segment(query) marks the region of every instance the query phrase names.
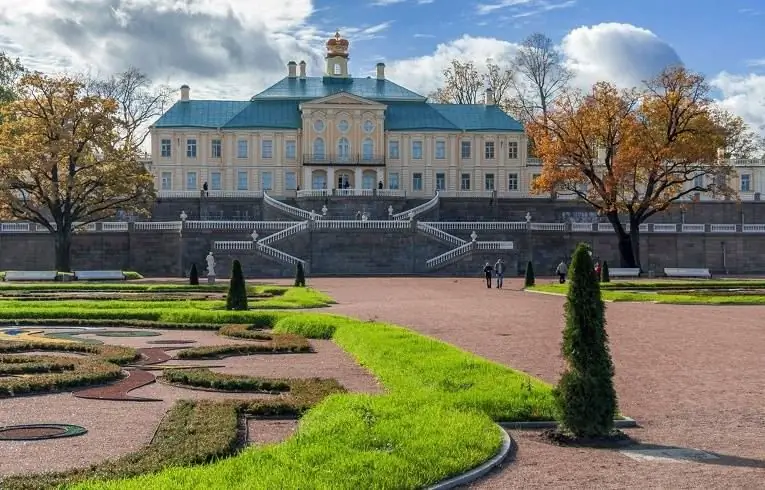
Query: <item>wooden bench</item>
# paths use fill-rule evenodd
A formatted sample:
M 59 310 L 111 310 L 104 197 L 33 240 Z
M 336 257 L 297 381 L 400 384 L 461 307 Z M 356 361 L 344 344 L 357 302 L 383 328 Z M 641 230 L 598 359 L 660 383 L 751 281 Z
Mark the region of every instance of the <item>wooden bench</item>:
M 640 268 L 609 268 L 609 277 L 640 277 Z
M 100 280 L 125 280 L 125 276 L 123 272 L 118 270 L 90 270 L 86 271 L 74 271 L 75 280 L 91 281 Z
M 7 271 L 5 275 L 5 281 L 55 281 L 58 275 L 57 271 Z
M 703 268 L 664 268 L 664 273 L 667 277 L 686 278 L 711 278 L 712 276 L 709 269 Z

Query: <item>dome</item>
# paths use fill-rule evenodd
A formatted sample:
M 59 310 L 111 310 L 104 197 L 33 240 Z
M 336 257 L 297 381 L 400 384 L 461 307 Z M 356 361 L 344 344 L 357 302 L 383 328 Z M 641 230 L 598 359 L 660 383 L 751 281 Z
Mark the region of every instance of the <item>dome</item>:
M 334 36 L 327 41 L 326 46 L 328 52 L 338 54 L 343 54 L 347 53 L 349 45 L 349 41 L 340 35 L 339 31 L 337 31 Z

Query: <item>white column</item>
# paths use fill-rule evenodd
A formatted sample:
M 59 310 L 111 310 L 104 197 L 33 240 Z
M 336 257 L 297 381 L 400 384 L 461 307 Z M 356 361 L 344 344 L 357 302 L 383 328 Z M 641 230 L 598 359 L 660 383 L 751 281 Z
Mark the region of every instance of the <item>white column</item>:
M 311 169 L 311 167 L 305 167 L 303 168 L 304 172 L 303 180 L 302 184 L 301 189 L 307 190 L 312 188 Z
M 379 182 L 383 182 L 383 188 L 387 188 L 387 183 L 385 177 L 385 169 L 380 167 L 381 168 L 377 168 L 377 182 L 375 183 L 375 187 L 376 189 Z
M 330 190 L 337 187 L 337 183 L 335 182 L 335 178 L 334 167 L 331 167 L 331 166 L 326 168 L 327 180 L 327 189 Z
M 355 178 L 355 182 L 354 186 L 357 190 L 362 188 L 362 177 L 363 171 L 362 169 L 357 167 L 355 170 L 355 175 L 354 173 Z

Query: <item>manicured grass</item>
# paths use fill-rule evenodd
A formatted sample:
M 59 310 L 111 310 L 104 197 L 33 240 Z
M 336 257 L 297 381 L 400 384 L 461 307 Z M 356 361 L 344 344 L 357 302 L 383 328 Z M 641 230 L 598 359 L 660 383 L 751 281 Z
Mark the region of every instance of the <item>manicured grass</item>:
M 737 294 L 733 291 L 728 294 L 721 294 L 720 288 L 711 288 L 710 290 L 717 289 L 717 293 L 713 295 L 700 290 L 693 293 L 686 292 L 689 288 L 700 287 L 697 283 L 683 285 L 681 289 L 674 284 L 664 290 L 656 285 L 645 287 L 639 283 L 621 283 L 634 285 L 628 289 L 619 283 L 608 283 L 621 285 L 617 287 L 604 287 L 602 291 L 603 300 L 625 302 L 654 302 L 666 304 L 730 305 L 756 305 L 765 304 L 765 295 L 751 294 Z M 546 284 L 535 286 L 529 289 L 536 291 L 565 295 L 568 289 L 566 284 Z M 736 286 L 726 286 L 726 288 L 736 288 Z M 633 289 L 640 289 L 643 291 L 637 291 Z M 673 292 L 680 289 L 684 291 Z

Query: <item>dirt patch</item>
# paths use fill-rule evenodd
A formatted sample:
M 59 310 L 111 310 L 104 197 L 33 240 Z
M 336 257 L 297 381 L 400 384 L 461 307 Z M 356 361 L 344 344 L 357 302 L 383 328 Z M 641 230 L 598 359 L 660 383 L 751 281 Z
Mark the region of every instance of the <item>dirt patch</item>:
M 279 443 L 293 435 L 298 426 L 298 420 L 294 419 L 260 418 L 247 418 L 247 443 L 254 445 L 262 445 Z

